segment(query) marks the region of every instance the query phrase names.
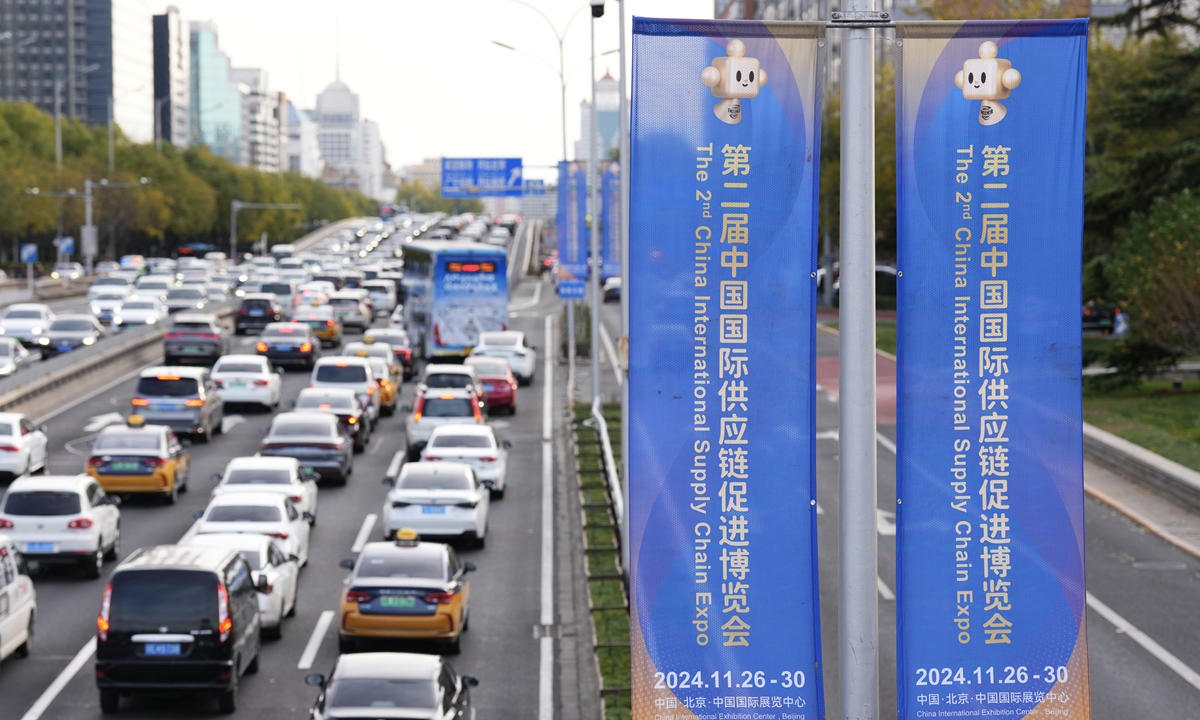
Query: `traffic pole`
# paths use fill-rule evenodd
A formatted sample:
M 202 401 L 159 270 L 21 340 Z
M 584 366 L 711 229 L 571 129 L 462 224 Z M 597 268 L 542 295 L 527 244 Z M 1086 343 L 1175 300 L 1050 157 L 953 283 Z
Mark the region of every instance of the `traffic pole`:
M 629 302 L 629 182 L 631 170 L 629 163 L 629 124 L 626 89 L 625 0 L 618 0 L 620 82 L 619 91 L 620 193 L 620 219 L 621 275 L 622 284 L 620 299 L 622 322 L 622 336 L 618 351 L 618 364 L 624 359 L 625 367 L 621 369 L 625 379 L 621 386 L 621 476 L 624 505 L 626 509 L 621 526 L 622 566 L 628 573 L 629 563 L 628 522 L 629 495 L 629 467 L 628 454 L 623 450 L 629 447 L 629 378 L 628 374 Z
M 599 135 L 597 127 L 598 117 L 597 81 L 595 75 L 595 16 L 593 15 L 590 25 L 591 35 L 590 64 L 592 79 L 592 100 L 590 110 L 589 156 L 587 164 L 587 172 L 591 221 L 590 226 L 589 283 L 591 287 L 590 347 L 592 379 L 592 401 L 600 397 L 600 345 L 599 334 L 600 312 L 600 278 L 601 274 L 600 241 L 600 198 L 599 189 L 600 179 L 599 170 L 601 165 L 600 158 Z

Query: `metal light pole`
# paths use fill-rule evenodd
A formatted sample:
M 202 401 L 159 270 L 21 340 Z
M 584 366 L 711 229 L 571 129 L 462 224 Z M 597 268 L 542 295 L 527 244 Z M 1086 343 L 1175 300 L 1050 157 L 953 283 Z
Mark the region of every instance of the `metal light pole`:
M 592 396 L 593 402 L 600 397 L 600 337 L 599 333 L 600 313 L 600 276 L 601 272 L 600 253 L 600 176 L 598 172 L 600 165 L 599 134 L 597 130 L 598 116 L 598 87 L 595 70 L 595 19 L 603 13 L 603 0 L 593 0 L 593 15 L 590 25 L 590 40 L 592 100 L 590 104 L 589 152 L 587 172 L 591 221 L 590 228 L 589 281 L 591 288 L 591 309 L 590 320 L 591 340 L 590 345 L 592 380 Z
M 108 151 L 108 174 L 114 174 L 115 170 L 114 137 L 114 99 L 111 94 L 107 99 L 107 129 Z
M 622 285 L 620 298 L 622 337 L 619 342 L 617 363 L 624 359 L 624 380 L 621 384 L 621 421 L 620 434 L 622 451 L 621 466 L 622 487 L 625 513 L 621 528 L 622 568 L 629 569 L 628 509 L 629 505 L 629 455 L 623 450 L 629 447 L 629 379 L 628 370 L 629 330 L 629 283 L 630 249 L 629 226 L 630 174 L 629 119 L 628 115 L 626 79 L 625 0 L 617 0 L 618 6 L 620 77 L 619 94 L 620 212 L 620 237 Z
M 62 154 L 61 99 L 61 95 L 63 82 L 62 78 L 56 78 L 54 82 L 54 107 L 55 129 L 56 173 L 56 178 L 61 178 Z M 72 81 L 100 68 L 100 64 L 94 64 L 84 68 L 71 76 Z
M 244 209 L 274 209 L 303 210 L 302 206 L 298 204 L 260 203 L 249 203 L 240 201 L 235 199 L 231 201 L 231 234 L 230 238 L 231 246 L 230 261 L 237 265 L 237 213 Z

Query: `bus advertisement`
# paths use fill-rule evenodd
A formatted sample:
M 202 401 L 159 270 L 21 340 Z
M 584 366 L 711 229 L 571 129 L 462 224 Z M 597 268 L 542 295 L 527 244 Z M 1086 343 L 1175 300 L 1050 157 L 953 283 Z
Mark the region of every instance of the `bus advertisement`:
M 478 342 L 480 333 L 507 329 L 507 312 L 508 298 L 506 249 L 467 242 L 415 242 L 404 246 L 405 282 L 408 298 L 405 307 L 406 327 L 413 345 L 426 359 L 467 356 Z

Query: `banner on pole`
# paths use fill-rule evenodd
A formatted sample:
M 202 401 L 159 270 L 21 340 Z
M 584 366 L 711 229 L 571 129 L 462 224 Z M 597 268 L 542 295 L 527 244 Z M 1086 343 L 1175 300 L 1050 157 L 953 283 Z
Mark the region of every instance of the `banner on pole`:
M 602 180 L 602 218 L 601 279 L 605 280 L 622 275 L 621 240 L 621 199 L 620 166 L 619 162 L 610 162 L 605 169 Z
M 556 221 L 558 237 L 558 281 L 582 281 L 587 278 L 588 265 L 587 260 L 587 204 L 586 165 L 574 162 L 560 162 L 557 195 L 557 206 Z
M 900 719 L 954 715 L 1090 717 L 1086 622 L 1081 394 L 1081 263 L 1087 20 L 898 23 L 897 135 L 899 283 L 897 495 L 899 711 Z
M 634 19 L 630 254 L 623 291 L 630 293 L 630 548 L 633 717 L 638 720 L 725 717 L 818 718 L 823 716 L 817 576 L 814 434 L 816 232 L 824 26 L 820 24 Z

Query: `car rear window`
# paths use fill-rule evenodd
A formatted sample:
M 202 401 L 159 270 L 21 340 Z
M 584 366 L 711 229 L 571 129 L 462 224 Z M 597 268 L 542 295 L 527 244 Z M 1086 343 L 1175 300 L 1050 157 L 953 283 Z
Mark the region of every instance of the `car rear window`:
M 50 331 L 69 332 L 86 332 L 94 329 L 90 322 L 83 320 L 56 320 L 50 326 Z
M 124 433 L 104 435 L 98 438 L 94 446 L 93 450 L 158 450 L 161 446 L 160 437 L 146 433 Z
M 356 306 L 360 302 L 355 298 L 331 298 L 328 304 L 342 306 Z
M 206 627 L 215 628 L 217 623 L 217 581 L 213 573 L 182 570 L 135 570 L 116 573 L 112 579 L 113 590 L 111 598 L 110 617 L 111 628 L 116 631 L 136 631 L 146 629 L 157 630 L 164 626 L 176 631 Z
M 438 373 L 429 375 L 425 380 L 426 387 L 437 389 L 461 389 L 468 388 L 472 383 L 471 377 L 465 374 L 453 373 Z
M 494 446 L 490 438 L 486 436 L 474 435 L 444 435 L 434 438 L 430 445 L 433 447 L 487 448 L 493 448 Z
M 155 308 L 154 302 L 127 302 L 122 305 L 122 309 L 143 310 L 151 310 Z
M 399 487 L 406 489 L 433 490 L 471 490 L 471 482 L 465 474 L 431 473 L 414 472 L 402 478 Z
M 484 333 L 481 338 L 482 343 L 489 345 L 500 345 L 507 346 L 516 345 L 518 339 L 517 335 L 500 333 L 495 334 L 489 333 Z
M 220 364 L 214 368 L 214 374 L 223 373 L 249 373 L 260 374 L 264 372 L 264 368 L 260 365 L 252 363 L 247 363 L 229 362 Z
M 290 437 L 303 436 L 330 436 L 334 434 L 334 424 L 312 420 L 298 421 L 277 422 L 271 432 L 272 436 Z
M 285 485 L 291 482 L 291 471 L 284 469 L 271 469 L 237 468 L 228 472 L 224 481 L 226 484 L 277 485 Z
M 264 331 L 260 334 L 260 338 L 303 339 L 306 335 L 303 328 L 299 327 L 288 327 L 284 328 L 269 329 Z
M 272 305 L 270 301 L 265 299 L 249 299 L 242 302 L 241 307 L 255 309 L 271 309 Z
M 422 413 L 424 417 L 473 417 L 475 412 L 474 406 L 470 398 L 426 398 L 423 404 Z
M 190 322 L 186 321 L 177 321 L 170 328 L 171 332 L 205 333 L 214 334 L 215 330 L 210 323 L 201 321 Z
M 42 316 L 40 312 L 35 310 L 10 310 L 4 315 L 4 319 L 41 319 Z
M 0 435 L 9 436 L 14 434 L 15 425 L 11 423 L 0 423 Z
M 482 375 L 507 376 L 508 364 L 502 361 L 496 362 L 472 362 L 471 366 L 476 368 L 477 372 Z
M 186 397 L 198 395 L 198 382 L 195 378 L 154 376 L 140 378 L 137 388 L 137 394 L 152 397 Z
M 167 295 L 168 299 L 200 299 L 206 296 L 203 290 L 198 289 L 182 288 L 170 290 Z
M 316 381 L 320 382 L 343 383 L 361 383 L 367 380 L 366 368 L 358 365 L 322 365 L 317 368 L 316 375 Z
M 9 493 L 6 501 L 4 510 L 5 514 L 17 516 L 58 516 L 78 514 L 81 510 L 80 496 L 73 492 L 35 491 Z
M 367 555 L 360 560 L 356 573 L 356 578 L 386 578 L 403 579 L 407 578 L 442 579 L 446 576 L 442 557 L 438 554 L 418 551 L 399 555 Z
M 326 703 L 333 708 L 409 708 L 432 709 L 437 705 L 433 682 L 426 680 L 395 680 L 379 678 L 347 678 L 334 681 L 327 691 Z
M 220 505 L 210 509 L 205 520 L 211 522 L 279 522 L 281 518 L 281 513 L 278 507 L 253 505 L 242 506 L 232 505 Z
M 313 396 L 311 397 L 301 397 L 296 402 L 296 409 L 340 410 L 356 410 L 357 400 L 351 397 L 327 397 Z
M 292 286 L 288 283 L 264 283 L 261 287 L 261 292 L 279 295 L 290 295 L 292 291 Z

